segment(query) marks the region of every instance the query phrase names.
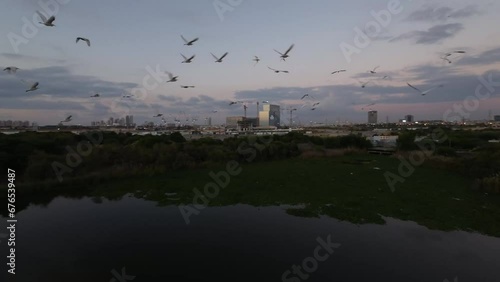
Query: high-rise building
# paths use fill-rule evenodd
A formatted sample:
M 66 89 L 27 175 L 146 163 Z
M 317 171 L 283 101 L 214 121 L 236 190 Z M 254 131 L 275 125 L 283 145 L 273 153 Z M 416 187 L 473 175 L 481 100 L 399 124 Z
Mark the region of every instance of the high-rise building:
M 281 111 L 280 110 L 280 106 L 276 105 L 266 104 L 263 105 L 263 110 L 259 112 L 259 126 L 262 127 L 266 127 L 275 126 L 277 127 L 281 125 L 280 118 Z
M 494 121 L 499 122 L 500 122 L 500 115 L 496 115 L 492 118 L 494 118 Z
M 375 124 L 377 123 L 378 113 L 377 111 L 369 111 L 368 114 L 368 123 L 371 124 Z
M 237 128 L 239 122 L 243 121 L 244 117 L 242 116 L 232 116 L 230 117 L 226 117 L 226 127 L 229 128 Z
M 414 116 L 412 115 L 406 115 L 405 118 L 406 122 L 409 123 L 413 123 L 414 121 Z

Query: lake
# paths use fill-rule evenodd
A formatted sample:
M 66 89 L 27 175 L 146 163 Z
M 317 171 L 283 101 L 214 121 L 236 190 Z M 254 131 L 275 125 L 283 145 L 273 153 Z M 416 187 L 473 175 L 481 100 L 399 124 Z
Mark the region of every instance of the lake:
M 326 216 L 315 218 L 298 217 L 288 214 L 285 206 L 255 207 L 241 204 L 217 207 L 207 207 L 191 218 L 190 224 L 186 224 L 177 205 L 159 207 L 155 202 L 135 198 L 129 195 L 113 201 L 86 197 L 79 199 L 57 197 L 46 206 L 31 205 L 17 214 L 16 245 L 16 276 L 2 272 L 3 281 L 117 281 L 345 281 L 424 281 L 428 282 L 457 281 L 498 281 L 500 238 L 459 231 L 447 232 L 430 230 L 413 222 L 386 218 L 386 224 L 355 224 Z M 4 238 L 1 247 L 1 262 L 5 270 L 7 249 Z M 2 225 L 7 218 L 1 218 Z

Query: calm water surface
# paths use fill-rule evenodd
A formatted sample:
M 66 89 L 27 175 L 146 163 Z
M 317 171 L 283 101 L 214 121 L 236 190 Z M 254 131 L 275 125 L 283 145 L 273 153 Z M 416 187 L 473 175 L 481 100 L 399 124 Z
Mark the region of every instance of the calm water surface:
M 2 281 L 86 281 L 134 281 L 399 281 L 420 281 L 439 282 L 456 279 L 461 282 L 499 281 L 500 258 L 500 239 L 471 233 L 433 231 L 413 223 L 387 218 L 385 225 L 366 224 L 358 225 L 328 217 L 314 218 L 302 218 L 287 214 L 284 207 L 270 207 L 260 208 L 244 205 L 205 208 L 199 215 L 191 216 L 191 223 L 187 226 L 177 206 L 159 207 L 155 203 L 127 196 L 118 201 L 104 201 L 98 204 L 89 198 L 71 199 L 58 197 L 47 206 L 32 206 L 18 213 L 16 268 L 16 276 L 1 273 Z M 337 246 L 330 255 L 320 247 L 318 240 L 327 241 L 328 235 Z M 302 276 L 293 273 L 292 265 L 302 265 L 305 260 L 310 273 L 302 269 Z M 5 267 L 6 241 L 1 240 L 1 263 Z M 118 280 L 115 273 L 121 273 L 124 267 L 127 279 Z M 311 259 L 317 248 L 324 261 Z M 291 273 L 284 280 L 283 275 L 288 269 Z

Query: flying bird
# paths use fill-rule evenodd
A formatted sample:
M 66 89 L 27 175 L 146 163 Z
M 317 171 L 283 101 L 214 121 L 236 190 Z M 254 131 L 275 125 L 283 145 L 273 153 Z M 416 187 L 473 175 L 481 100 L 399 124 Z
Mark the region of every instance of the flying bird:
M 285 73 L 289 73 L 289 71 L 283 70 L 279 70 L 271 68 L 268 66 L 268 68 L 276 73 L 280 73 L 281 72 Z
M 337 70 L 332 72 L 331 74 L 336 74 L 342 72 L 346 72 L 346 70 L 342 69 L 344 70 Z
M 154 118 L 158 117 L 162 117 L 164 115 L 162 114 L 158 113 L 160 114 L 155 114 L 157 115 L 153 116 Z
M 258 56 L 254 56 L 253 62 L 254 60 L 255 62 L 254 66 L 259 63 L 260 59 Z
M 195 55 L 194 55 L 189 58 L 188 58 L 182 54 L 181 55 L 184 59 L 185 60 L 181 62 L 184 63 L 191 63 L 194 58 L 195 58 Z
M 238 103 L 239 102 L 232 101 L 229 103 L 229 105 L 233 105 Z
M 181 85 L 181 88 L 195 88 L 195 86 L 189 86 Z
M 360 83 L 362 88 L 365 88 L 367 84 L 368 84 L 373 81 L 371 81 L 370 79 L 370 81 L 366 81 L 366 82 L 359 81 L 359 83 Z
M 216 61 L 214 62 L 218 63 L 222 63 L 222 61 L 228 54 L 228 52 L 224 53 L 220 58 L 216 57 L 213 53 L 211 53 L 213 57 L 214 57 Z
M 85 41 L 90 48 L 91 45 L 90 40 L 86 38 L 81 37 L 77 37 L 76 39 L 76 43 L 78 43 L 81 39 L 81 41 Z
M 97 93 L 91 96 L 89 97 L 100 97 L 100 94 Z
M 131 95 L 123 95 L 122 98 L 130 98 L 133 96 Z
M 178 80 L 178 76 L 173 76 L 173 74 L 169 72 L 164 72 L 169 76 L 169 80 L 166 82 L 176 82 Z
M 445 56 L 440 57 L 440 59 L 441 59 L 448 62 L 450 64 L 453 62 L 447 58 L 449 57 L 445 55 Z
M 363 107 L 362 108 L 363 111 L 366 107 L 369 107 L 374 105 L 377 103 L 371 103 L 367 105 Z
M 313 104 L 312 107 L 314 107 L 320 104 L 320 102 L 317 102 Z
M 3 70 L 10 74 L 14 73 L 18 72 L 16 71 L 20 69 L 19 68 L 12 66 L 8 67 L 7 67 Z
M 376 70 L 381 66 L 378 66 L 376 67 L 372 70 L 368 71 L 372 74 L 376 74 Z
M 25 91 L 27 92 L 34 91 L 38 89 L 39 83 L 40 82 L 37 82 L 33 83 L 31 86 L 30 84 L 30 88 Z M 27 82 L 23 80 L 20 81 L 22 81 L 27 84 Z
M 53 27 L 56 26 L 52 23 L 55 21 L 55 16 L 51 16 L 48 20 L 42 13 L 41 14 L 38 10 L 37 13 L 42 21 L 38 23 L 42 24 L 46 26 Z
M 293 43 L 286 51 L 285 53 L 282 53 L 278 51 L 275 48 L 274 51 L 277 52 L 279 55 L 280 53 L 280 57 L 284 62 L 289 57 L 288 53 L 293 49 L 294 45 Z
M 306 97 L 307 97 L 311 96 L 308 94 L 306 94 L 302 96 L 301 99 L 302 100 Z
M 445 86 L 443 85 L 439 85 L 431 88 L 425 91 L 423 91 L 418 88 L 413 86 L 409 83 L 407 83 L 408 86 L 417 91 L 423 96 L 424 96 L 431 91 L 437 88 L 440 88 Z
M 200 39 L 198 38 L 196 38 L 190 41 L 186 40 L 181 34 L 181 37 L 185 43 L 184 45 L 190 46 L 194 45 L 192 44 Z
M 69 122 L 72 120 L 72 116 L 70 116 L 72 115 L 68 116 L 65 120 L 61 121 L 60 122 L 60 123 Z

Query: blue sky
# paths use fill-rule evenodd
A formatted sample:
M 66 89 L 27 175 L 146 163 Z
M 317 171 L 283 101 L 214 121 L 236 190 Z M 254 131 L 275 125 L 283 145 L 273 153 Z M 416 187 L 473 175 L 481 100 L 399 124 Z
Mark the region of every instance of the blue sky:
M 366 112 L 361 109 L 365 104 L 376 103 L 372 108 L 379 111 L 379 119 L 395 121 L 407 114 L 413 114 L 418 119 L 442 119 L 445 112 L 473 94 L 478 84 L 478 76 L 492 75 L 494 81 L 500 81 L 500 32 L 497 28 L 500 3 L 493 1 L 398 1 L 398 13 L 393 13 L 387 25 L 371 32 L 369 45 L 358 48 L 354 42 L 357 28 L 366 32 L 365 25 L 374 21 L 373 12 L 387 11 L 393 1 L 340 1 L 256 0 L 103 1 L 53 0 L 4 0 L 0 20 L 0 67 L 15 66 L 21 68 L 16 74 L 0 73 L 0 119 L 37 121 L 41 124 L 54 124 L 72 114 L 74 119 L 73 123 L 88 124 L 92 121 L 133 114 L 137 122 L 152 121 L 155 113 L 163 113 L 171 120 L 184 115 L 201 120 L 209 116 L 221 123 L 226 115 L 243 115 L 242 104 L 229 106 L 229 101 L 246 101 L 250 117 L 255 115 L 256 101 L 266 100 L 283 106 L 300 108 L 293 114 L 296 121 L 366 121 Z M 477 108 L 469 112 L 472 119 L 486 119 L 489 110 L 500 115 L 500 100 L 494 92 L 488 99 L 481 100 Z M 38 24 L 37 10 L 43 11 L 43 3 L 56 3 L 55 28 Z M 166 77 L 160 77 L 160 84 L 151 78 L 148 69 L 172 72 L 180 77 L 177 83 L 166 83 Z M 407 86 L 407 82 L 424 89 L 441 84 L 446 85 L 424 96 Z M 295 46 L 286 62 L 281 61 L 274 49 L 284 52 L 293 42 Z M 341 48 L 346 43 L 359 49 L 348 61 Z M 440 58 L 444 53 L 461 49 L 467 54 L 450 56 L 451 65 Z M 20 80 L 41 83 L 37 91 L 26 93 L 27 85 Z M 24 19 L 35 21 L 33 34 L 26 36 Z M 211 52 L 217 55 L 230 52 L 222 64 L 214 63 Z M 192 46 L 184 46 L 180 34 L 188 38 L 201 38 Z M 181 54 L 197 56 L 191 64 L 182 64 Z M 90 38 L 92 46 L 74 42 L 78 36 Z M 289 74 L 275 74 L 266 67 L 288 70 Z M 309 105 L 320 101 L 319 107 L 312 112 Z M 359 81 L 374 80 L 362 89 Z M 335 69 L 347 69 L 344 73 L 330 75 Z M 182 89 L 179 85 L 196 85 L 194 89 Z M 299 100 L 305 94 L 310 94 L 315 99 Z M 380 65 L 375 76 L 367 71 Z M 253 55 L 259 56 L 261 61 L 254 66 Z M 96 92 L 102 94 L 98 99 L 88 97 Z M 134 94 L 132 99 L 121 98 L 126 94 Z M 21 43 L 11 43 L 15 35 Z

